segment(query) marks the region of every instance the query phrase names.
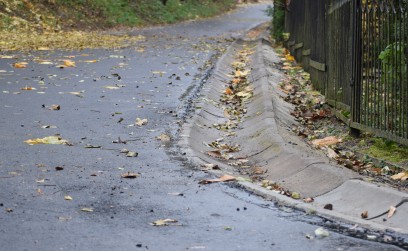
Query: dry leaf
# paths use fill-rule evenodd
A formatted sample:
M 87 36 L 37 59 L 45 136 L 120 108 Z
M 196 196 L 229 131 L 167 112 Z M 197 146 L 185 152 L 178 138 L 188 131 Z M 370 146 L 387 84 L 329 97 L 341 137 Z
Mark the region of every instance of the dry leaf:
M 21 88 L 21 90 L 28 90 L 26 91 L 31 90 L 36 90 L 36 88 L 28 86 L 24 86 L 26 87 Z
M 390 218 L 395 214 L 395 213 L 397 209 L 396 207 L 392 206 L 391 205 L 387 215 L 389 219 Z
M 361 216 L 363 219 L 367 219 L 368 217 L 368 211 L 367 210 L 361 213 Z
M 45 179 L 38 179 L 37 178 L 36 183 L 44 183 L 45 181 Z
M 26 68 L 28 64 L 29 63 L 23 62 L 16 62 L 18 63 L 14 63 L 13 66 L 15 68 Z
M 128 151 L 126 155 L 126 157 L 137 157 L 138 155 L 138 153 L 137 152 L 129 151 Z
M 176 223 L 179 221 L 172 219 L 160 219 L 162 220 L 157 220 L 151 223 L 150 224 L 150 225 L 157 226 L 168 226 L 172 223 Z
M 202 180 L 198 183 L 201 184 L 207 184 L 221 182 L 227 182 L 236 180 L 236 177 L 229 175 L 224 175 L 216 179 Z
M 89 63 L 95 63 L 99 61 L 100 60 L 84 60 L 84 62 Z
M 202 170 L 205 170 L 203 171 L 208 170 L 217 170 L 215 169 L 219 170 L 220 169 L 218 165 L 214 164 L 204 164 L 201 166 L 206 168 Z
M 49 136 L 47 137 L 41 138 L 31 139 L 24 141 L 26 143 L 30 145 L 41 144 L 68 144 L 68 141 L 65 140 L 58 136 Z
M 170 136 L 169 136 L 165 134 L 161 134 L 161 135 L 157 137 L 157 139 L 162 141 L 165 142 L 169 142 L 171 140 Z
M 306 198 L 302 200 L 306 203 L 310 203 L 314 202 L 314 199 L 310 197 L 308 198 Z
M 224 91 L 224 94 L 228 95 L 232 95 L 233 93 L 233 92 L 230 88 L 226 88 Z
M 141 174 L 128 172 L 121 175 L 122 178 L 128 178 L 132 179 L 136 178 Z
M 391 179 L 395 180 L 399 180 L 404 181 L 408 179 L 408 172 L 402 172 L 391 176 Z
M 289 54 L 287 54 L 286 56 L 285 54 L 285 59 L 288 61 L 293 61 L 296 59 L 294 57 Z
M 70 201 L 74 199 L 70 196 L 69 195 L 65 195 L 64 198 L 65 200 L 69 200 Z
M 76 67 L 76 65 L 74 61 L 70 60 L 63 60 L 63 63 L 64 67 Z
M 326 146 L 337 144 L 337 143 L 342 142 L 342 140 L 334 136 L 329 136 L 322 139 L 317 139 L 312 141 L 312 144 L 317 147 Z
M 80 211 L 87 212 L 93 212 L 93 209 L 91 208 L 83 207 L 85 208 L 81 208 Z
M 327 150 L 327 156 L 332 159 L 336 159 L 338 156 L 338 154 L 332 149 L 328 147 Z
M 215 150 L 213 151 L 207 151 L 206 153 L 210 156 L 216 158 L 222 158 L 222 155 L 220 151 L 219 150 Z
M 147 121 L 149 120 L 145 119 L 136 118 L 136 120 L 135 125 L 142 126 L 147 124 L 149 122 Z
M 104 88 L 113 90 L 120 89 L 120 87 L 116 86 L 105 86 Z
M 59 105 L 53 104 L 55 105 L 51 105 L 49 108 L 49 110 L 60 110 L 61 109 L 60 105 Z

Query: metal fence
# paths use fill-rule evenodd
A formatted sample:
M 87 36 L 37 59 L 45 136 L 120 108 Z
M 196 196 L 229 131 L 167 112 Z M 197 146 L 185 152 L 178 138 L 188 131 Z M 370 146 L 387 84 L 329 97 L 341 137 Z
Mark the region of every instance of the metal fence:
M 408 0 L 287 0 L 285 23 L 285 29 L 290 35 L 286 45 L 297 60 L 311 75 L 311 79 L 316 89 L 324 94 L 328 103 L 337 109 L 339 117 L 353 129 L 369 131 L 381 136 L 408 145 Z

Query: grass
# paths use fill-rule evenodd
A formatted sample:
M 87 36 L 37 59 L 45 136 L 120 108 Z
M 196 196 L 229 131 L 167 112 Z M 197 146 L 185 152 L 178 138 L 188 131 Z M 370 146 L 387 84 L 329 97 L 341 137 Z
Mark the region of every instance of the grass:
M 397 163 L 401 163 L 408 162 L 408 146 L 404 146 L 400 145 L 399 144 L 392 141 L 380 138 L 374 138 L 373 140 L 373 144 L 368 148 L 362 151 L 364 153 L 379 159 L 382 159 L 390 162 Z

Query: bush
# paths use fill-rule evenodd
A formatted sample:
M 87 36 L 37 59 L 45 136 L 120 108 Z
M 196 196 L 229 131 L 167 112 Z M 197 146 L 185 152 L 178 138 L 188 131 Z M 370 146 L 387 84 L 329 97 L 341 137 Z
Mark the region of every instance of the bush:
M 285 19 L 285 0 L 275 0 L 274 3 L 274 7 L 268 7 L 267 12 L 268 15 L 272 17 L 272 35 L 275 39 L 278 42 L 282 42 L 284 39 L 283 35 L 284 31 Z

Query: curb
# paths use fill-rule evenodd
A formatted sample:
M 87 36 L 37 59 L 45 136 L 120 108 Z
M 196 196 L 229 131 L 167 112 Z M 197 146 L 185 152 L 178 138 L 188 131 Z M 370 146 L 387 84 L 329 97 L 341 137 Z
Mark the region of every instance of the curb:
M 282 100 L 276 88 L 282 76 L 279 70 L 273 68 L 272 64 L 280 61 L 271 47 L 269 41 L 261 38 L 249 41 L 241 38 L 234 42 L 220 59 L 217 64 L 213 74 L 208 80 L 201 93 L 202 101 L 200 103 L 201 109 L 195 111 L 192 117 L 182 127 L 179 144 L 188 159 L 196 165 L 211 163 L 219 166 L 221 170 L 211 170 L 213 174 L 219 175 L 225 173 L 236 174 L 236 169 L 221 160 L 212 158 L 206 154 L 206 148 L 204 142 L 222 137 L 222 133 L 214 129 L 211 125 L 224 122 L 225 118 L 218 102 L 229 79 L 226 75 L 231 69 L 230 64 L 234 59 L 234 55 L 245 45 L 255 49 L 251 59 L 251 75 L 250 82 L 254 90 L 254 94 L 251 102 L 247 104 L 248 112 L 240 126 L 239 137 L 227 139 L 232 144 L 238 144 L 242 146 L 239 155 L 248 156 L 251 164 L 266 169 L 266 177 L 274 180 L 293 191 L 298 191 L 307 197 L 312 197 L 316 200 L 312 203 L 306 203 L 301 200 L 296 200 L 247 181 L 237 181 L 238 185 L 243 188 L 267 199 L 305 211 L 315 213 L 319 216 L 380 231 L 393 231 L 403 234 L 408 234 L 408 202 L 408 194 L 396 191 L 388 187 L 376 185 L 363 181 L 363 177 L 345 168 L 330 163 L 327 157 L 315 151 L 289 132 L 291 126 L 294 122 L 289 114 L 290 106 Z M 396 214 L 388 219 L 382 218 L 377 216 L 388 210 L 390 206 L 395 206 L 397 210 Z M 376 219 L 370 220 L 362 219 L 360 215 L 364 210 L 368 210 L 370 217 Z M 323 209 L 324 205 L 329 203 L 334 205 L 333 210 Z

